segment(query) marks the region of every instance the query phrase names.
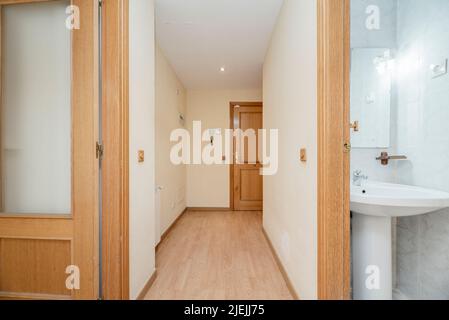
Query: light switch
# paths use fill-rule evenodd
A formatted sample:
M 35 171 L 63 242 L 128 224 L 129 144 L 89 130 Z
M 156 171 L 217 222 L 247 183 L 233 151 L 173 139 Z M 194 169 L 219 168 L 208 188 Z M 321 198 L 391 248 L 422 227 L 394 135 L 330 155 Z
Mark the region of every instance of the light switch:
M 138 161 L 139 163 L 143 163 L 145 160 L 145 154 L 144 150 L 139 150 L 138 153 Z
M 304 148 L 300 150 L 300 161 L 303 162 L 307 162 L 307 150 Z

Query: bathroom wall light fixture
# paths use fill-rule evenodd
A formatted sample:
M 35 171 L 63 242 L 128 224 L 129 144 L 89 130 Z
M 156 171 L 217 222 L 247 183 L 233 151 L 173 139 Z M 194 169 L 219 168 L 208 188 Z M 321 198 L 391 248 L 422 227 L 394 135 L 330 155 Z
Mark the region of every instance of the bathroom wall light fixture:
M 448 60 L 449 59 L 446 59 L 439 64 L 432 64 L 430 67 L 432 78 L 437 78 L 447 74 Z
M 385 73 L 390 72 L 394 69 L 395 64 L 395 60 L 391 57 L 391 55 L 390 51 L 386 51 L 385 50 L 384 55 L 376 57 L 373 61 L 374 65 L 375 65 L 376 69 L 380 75 L 384 75 Z

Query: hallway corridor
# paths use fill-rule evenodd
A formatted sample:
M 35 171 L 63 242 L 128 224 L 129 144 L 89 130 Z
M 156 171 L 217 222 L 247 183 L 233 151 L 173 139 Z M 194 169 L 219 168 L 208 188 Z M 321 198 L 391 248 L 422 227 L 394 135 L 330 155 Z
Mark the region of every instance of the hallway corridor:
M 262 216 L 260 212 L 203 212 L 187 211 L 160 245 L 156 258 L 158 276 L 146 296 L 147 300 L 170 299 L 180 300 L 189 299 L 196 300 L 203 299 L 220 300 L 224 299 L 239 300 L 267 299 L 276 300 L 293 299 L 290 293 L 262 231 Z

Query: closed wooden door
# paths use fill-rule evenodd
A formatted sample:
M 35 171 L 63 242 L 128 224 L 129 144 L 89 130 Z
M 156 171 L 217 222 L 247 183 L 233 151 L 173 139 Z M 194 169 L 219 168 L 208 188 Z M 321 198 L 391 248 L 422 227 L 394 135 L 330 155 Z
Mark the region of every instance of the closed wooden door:
M 98 1 L 88 0 L 58 0 L 54 1 L 20 0 L 0 0 L 1 25 L 1 79 L 0 182 L 0 298 L 47 299 L 95 299 L 98 295 L 98 174 L 99 166 L 96 154 L 96 144 L 98 133 Z
M 231 113 L 234 130 L 240 129 L 241 137 L 235 136 L 233 145 L 234 163 L 232 167 L 232 177 L 231 181 L 232 187 L 232 193 L 231 202 L 233 205 L 233 210 L 240 211 L 263 211 L 263 177 L 260 172 L 262 167 L 261 160 L 259 153 L 259 129 L 263 129 L 263 110 L 262 103 L 233 103 L 231 106 Z

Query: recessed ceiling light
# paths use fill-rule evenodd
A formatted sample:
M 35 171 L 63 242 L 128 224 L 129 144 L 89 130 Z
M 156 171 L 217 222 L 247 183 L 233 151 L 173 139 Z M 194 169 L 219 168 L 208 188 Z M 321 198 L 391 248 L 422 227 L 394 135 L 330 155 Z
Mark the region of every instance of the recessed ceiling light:
M 220 72 L 225 72 L 226 68 L 225 70 L 225 67 L 221 67 L 220 70 Z

